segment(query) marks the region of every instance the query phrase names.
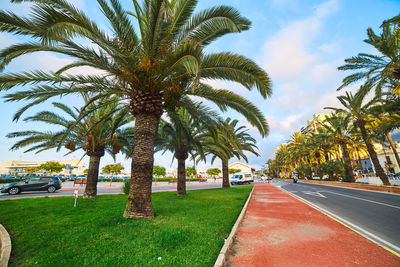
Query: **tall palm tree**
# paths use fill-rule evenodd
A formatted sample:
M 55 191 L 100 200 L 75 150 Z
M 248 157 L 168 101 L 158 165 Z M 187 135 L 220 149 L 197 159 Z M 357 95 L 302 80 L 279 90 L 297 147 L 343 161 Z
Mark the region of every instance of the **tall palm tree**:
M 178 172 L 177 195 L 186 195 L 186 187 L 185 162 L 191 153 L 194 158 L 195 152 L 203 158 L 204 156 L 201 140 L 206 127 L 212 130 L 212 127 L 216 125 L 217 114 L 204 106 L 199 104 L 197 108 L 197 113 L 196 117 L 192 117 L 186 110 L 181 108 L 176 111 L 169 111 L 167 112 L 170 122 L 161 119 L 160 130 L 156 142 L 157 143 L 155 151 L 169 151 L 173 152 L 178 164 Z
M 121 128 L 132 121 L 132 117 L 127 109 L 121 109 L 114 100 L 112 104 L 103 105 L 102 101 L 97 101 L 88 106 L 88 109 L 94 109 L 96 105 L 102 106 L 82 119 L 81 113 L 86 110 L 76 108 L 72 109 L 61 103 L 52 103 L 61 113 L 56 113 L 48 111 L 43 111 L 25 119 L 25 121 L 36 122 L 43 122 L 61 129 L 57 131 L 30 131 L 14 132 L 7 135 L 10 138 L 24 138 L 17 142 L 12 146 L 12 150 L 28 147 L 31 147 L 24 152 L 35 151 L 37 153 L 54 148 L 58 150 L 63 146 L 71 151 L 67 155 L 81 148 L 90 159 L 87 176 L 87 183 L 83 196 L 86 198 L 94 198 L 97 194 L 97 184 L 101 157 L 107 152 L 114 157 L 119 152 L 121 148 L 128 145 L 133 135 L 133 128 Z M 88 102 L 87 97 L 84 101 Z
M 384 185 L 391 185 L 388 178 L 380 164 L 376 153 L 372 143 L 369 137 L 369 133 L 366 128 L 366 124 L 370 123 L 372 110 L 371 112 L 372 106 L 376 103 L 378 98 L 376 97 L 369 101 L 364 104 L 365 98 L 368 92 L 368 87 L 361 87 L 359 91 L 354 95 L 350 92 L 346 92 L 346 95 L 337 97 L 339 100 L 344 107 L 345 108 L 335 108 L 329 107 L 327 108 L 332 109 L 338 112 L 342 112 L 348 114 L 355 126 L 359 128 L 363 139 L 367 147 L 368 152 L 377 174 L 382 181 Z
M 8 101 L 25 100 L 31 101 L 17 113 L 16 118 L 28 108 L 52 97 L 76 93 L 77 90 L 94 93 L 98 99 L 114 94 L 129 99 L 131 112 L 135 117 L 135 129 L 130 192 L 124 216 L 131 218 L 153 218 L 154 214 L 151 199 L 151 188 L 154 142 L 160 118 L 166 108 L 191 105 L 190 95 L 214 101 L 223 112 L 229 107 L 244 115 L 250 123 L 259 129 L 264 137 L 268 132 L 268 126 L 264 117 L 257 107 L 242 97 L 228 90 L 214 89 L 203 83 L 203 79 L 221 79 L 238 82 L 251 91 L 255 87 L 264 99 L 271 95 L 271 82 L 265 71 L 252 61 L 240 55 L 229 53 L 217 53 L 207 54 L 203 48 L 225 34 L 241 32 L 250 28 L 250 21 L 239 14 L 236 9 L 226 6 L 218 6 L 194 13 L 197 0 L 145 0 L 140 5 L 137 0 L 133 0 L 133 12 L 126 12 L 117 0 L 98 0 L 101 9 L 111 27 L 111 33 L 107 33 L 85 14 L 65 0 L 14 0 L 14 2 L 34 2 L 34 8 L 30 17 L 22 17 L 10 12 L 0 11 L 0 30 L 24 36 L 27 42 L 10 46 L 0 53 L 0 68 L 4 68 L 8 63 L 22 55 L 39 51 L 49 51 L 66 55 L 74 59 L 74 62 L 63 67 L 55 73 L 48 73 L 37 71 L 26 73 L 11 73 L 0 75 L 0 90 L 7 90 L 19 85 L 28 85 L 33 87 L 27 90 L 20 90 L 7 96 Z M 69 69 L 86 66 L 100 70 L 104 74 L 71 75 L 66 73 Z M 76 88 L 69 88 L 71 83 L 77 84 Z
M 307 136 L 304 134 L 300 132 L 295 132 L 292 136 L 291 140 L 288 141 L 288 145 L 287 147 L 291 155 L 295 168 L 299 167 L 304 164 L 309 164 L 310 158 L 309 147 L 307 141 Z
M 351 132 L 353 128 L 351 124 L 351 120 L 350 116 L 340 113 L 337 114 L 333 114 L 325 119 L 324 123 L 322 125 L 327 131 L 327 132 L 331 137 L 334 141 L 340 145 L 343 159 L 345 172 L 344 175 L 344 181 L 351 182 L 356 182 L 354 177 L 350 158 L 348 145 L 351 143 Z
M 293 158 L 291 153 L 290 152 L 287 144 L 281 144 L 275 151 L 275 159 L 273 163 L 273 168 L 277 168 L 275 170 L 286 177 L 288 177 L 290 172 L 295 168 L 295 164 L 293 162 Z
M 258 156 L 258 153 L 254 150 L 257 149 L 256 140 L 247 133 L 248 129 L 243 126 L 238 126 L 238 120 L 232 120 L 228 118 L 224 121 L 222 121 L 218 124 L 215 132 L 208 132 L 203 138 L 203 148 L 206 155 L 212 155 L 211 162 L 212 164 L 216 158 L 221 159 L 223 180 L 222 187 L 225 188 L 230 188 L 229 177 L 228 163 L 231 158 L 235 157 L 239 159 L 243 158 L 247 163 L 248 159 L 244 152 L 249 152 Z
M 381 134 L 385 135 L 395 156 L 397 163 L 400 169 L 400 158 L 395 145 L 393 141 L 390 133 L 396 129 L 400 129 L 400 98 L 396 97 L 387 97 L 381 104 L 371 109 L 377 119 L 376 123 L 376 127 L 374 131 L 377 135 Z
M 313 142 L 318 149 L 323 153 L 324 158 L 325 162 L 330 160 L 330 150 L 332 149 L 333 145 L 331 138 L 327 131 L 324 127 L 319 127 L 316 133 L 312 133 L 312 138 Z
M 356 56 L 344 60 L 347 63 L 337 68 L 340 70 L 350 70 L 355 72 L 344 78 L 342 85 L 337 89 L 339 90 L 349 85 L 359 81 L 364 81 L 364 87 L 369 90 L 374 89 L 378 95 L 383 91 L 396 93 L 399 96 L 400 88 L 400 55 L 399 51 L 400 45 L 400 24 L 383 23 L 382 28 L 382 32 L 380 35 L 376 35 L 372 29 L 368 27 L 367 32 L 368 38 L 364 41 L 375 48 L 379 54 L 375 55 L 360 53 Z

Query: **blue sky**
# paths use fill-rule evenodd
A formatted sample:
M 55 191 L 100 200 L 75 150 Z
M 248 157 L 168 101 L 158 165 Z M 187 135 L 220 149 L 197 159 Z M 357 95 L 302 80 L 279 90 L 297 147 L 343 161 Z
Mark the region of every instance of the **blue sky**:
M 242 95 L 255 103 L 267 118 L 270 128 L 270 135 L 264 139 L 236 112 L 226 112 L 223 116 L 236 118 L 249 127 L 251 132 L 257 140 L 260 157 L 249 155 L 249 164 L 259 168 L 273 155 L 273 150 L 280 144 L 288 140 L 293 132 L 299 130 L 314 113 L 324 112 L 323 107 L 337 105 L 336 96 L 342 92 L 335 92 L 346 73 L 337 71 L 336 68 L 342 64 L 343 60 L 360 52 L 376 53 L 363 41 L 366 37 L 366 28 L 371 27 L 377 32 L 382 21 L 400 13 L 400 1 L 390 0 L 326 0 L 322 1 L 312 0 L 255 0 L 251 1 L 239 0 L 200 0 L 197 10 L 217 5 L 230 5 L 236 7 L 241 13 L 252 21 L 251 30 L 238 34 L 231 34 L 220 39 L 208 48 L 208 52 L 229 51 L 241 54 L 255 61 L 267 71 L 273 82 L 273 96 L 266 100 L 262 99 L 255 90 L 249 92 L 240 85 L 219 81 L 208 81 L 217 88 L 226 88 Z M 47 125 L 29 124 L 23 121 L 12 122 L 13 115 L 23 103 L 5 103 L 0 103 L 0 160 L 40 160 L 81 159 L 83 152 L 79 151 L 65 158 L 62 152 L 49 151 L 38 154 L 9 150 L 15 140 L 8 139 L 4 136 L 10 132 L 31 129 L 48 129 Z M 71 60 L 51 53 L 40 53 L 22 57 L 9 65 L 5 71 L 23 71 L 36 69 L 47 70 L 55 70 Z M 89 14 L 100 24 L 108 28 L 95 0 L 70 0 Z M 0 0 L 0 8 L 13 11 L 19 14 L 28 14 L 29 4 L 12 4 L 5 0 Z M 155 164 L 171 169 L 175 167 L 175 161 L 171 168 L 171 154 L 167 153 L 162 156 L 159 152 L 155 157 Z M 0 32 L 0 49 L 19 41 L 18 37 Z M 26 116 L 51 108 L 49 102 L 29 110 Z M 79 105 L 79 101 L 73 97 L 52 100 L 72 105 Z M 121 162 L 126 169 L 130 169 L 130 162 L 118 154 L 116 162 Z M 113 163 L 112 157 L 107 156 L 102 159 L 101 165 Z M 132 9 L 130 0 L 122 0 L 126 9 Z M 202 169 L 210 167 L 210 161 L 198 167 Z M 214 167 L 220 167 L 220 162 L 216 161 Z M 0 92 L 0 97 L 4 96 L 5 92 Z M 88 160 L 84 159 L 87 165 Z

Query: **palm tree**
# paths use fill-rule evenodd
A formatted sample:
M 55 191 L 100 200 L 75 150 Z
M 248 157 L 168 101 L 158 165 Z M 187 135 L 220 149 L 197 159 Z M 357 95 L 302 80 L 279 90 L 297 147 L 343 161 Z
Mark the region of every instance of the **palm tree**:
M 225 121 L 221 121 L 216 127 L 216 132 L 207 132 L 203 138 L 203 148 L 206 155 L 212 155 L 211 164 L 217 158 L 221 159 L 223 180 L 222 187 L 225 188 L 230 188 L 229 177 L 228 163 L 231 158 L 235 157 L 239 159 L 242 158 L 247 162 L 248 161 L 247 156 L 243 153 L 246 151 L 258 156 L 258 153 L 254 150 L 258 147 L 255 144 L 256 140 L 247 133 L 248 129 L 243 126 L 238 126 L 238 120 L 232 120 L 228 117 Z
M 325 119 L 324 123 L 322 125 L 327 131 L 327 132 L 335 142 L 339 144 L 341 148 L 344 164 L 344 181 L 351 182 L 356 182 L 354 177 L 350 159 L 348 146 L 351 142 L 351 133 L 352 129 L 350 116 L 340 113 L 337 114 L 333 114 Z
M 293 159 L 292 155 L 289 151 L 288 145 L 286 144 L 282 144 L 276 149 L 275 154 L 275 159 L 272 163 L 272 168 L 281 175 L 282 174 L 286 177 L 288 177 L 290 172 L 295 168 L 295 164 L 293 163 Z
M 329 134 L 328 134 L 326 129 L 324 128 L 326 127 L 319 127 L 316 133 L 312 133 L 312 138 L 313 142 L 318 149 L 320 151 L 323 153 L 325 162 L 330 160 L 330 150 L 332 149 L 333 145 L 332 141 Z
M 212 127 L 216 125 L 215 121 L 217 117 L 216 113 L 199 104 L 197 108 L 197 113 L 196 117 L 192 117 L 187 111 L 181 108 L 176 111 L 169 111 L 167 112 L 170 122 L 161 119 L 160 128 L 160 132 L 156 140 L 156 151 L 170 151 L 174 153 L 174 156 L 177 160 L 178 164 L 178 172 L 177 195 L 186 195 L 186 185 L 185 162 L 190 153 L 194 157 L 196 151 L 203 159 L 204 156 L 201 139 L 206 126 L 213 131 Z
M 55 148 L 58 150 L 63 146 L 71 151 L 67 155 L 81 148 L 85 151 L 85 155 L 89 156 L 89 166 L 87 176 L 87 183 L 84 194 L 84 198 L 95 198 L 97 194 L 97 183 L 101 158 L 107 152 L 114 157 L 120 150 L 124 146 L 129 144 L 129 140 L 133 135 L 133 128 L 121 128 L 125 125 L 131 122 L 133 118 L 130 115 L 127 109 L 121 109 L 116 103 L 103 105 L 102 101 L 97 101 L 88 106 L 88 109 L 94 109 L 96 105 L 102 106 L 82 119 L 82 114 L 85 110 L 76 108 L 72 109 L 61 103 L 53 103 L 54 107 L 61 111 L 60 114 L 47 111 L 40 112 L 31 117 L 27 117 L 24 121 L 39 122 L 43 122 L 60 128 L 59 131 L 42 132 L 40 131 L 32 131 L 14 132 L 7 135 L 10 138 L 23 137 L 23 139 L 14 144 L 11 149 L 13 150 L 31 146 L 24 152 L 37 151 L 36 153 Z M 66 118 L 61 112 L 70 117 Z M 84 101 L 88 102 L 87 97 Z
M 288 145 L 287 147 L 290 153 L 295 168 L 297 168 L 303 165 L 304 164 L 310 164 L 310 155 L 309 146 L 306 135 L 300 132 L 296 132 L 292 135 L 292 139 L 288 141 Z
M 379 135 L 380 134 L 385 135 L 395 156 L 397 163 L 400 169 L 400 158 L 397 151 L 396 146 L 393 141 L 390 133 L 396 129 L 400 129 L 400 98 L 396 97 L 387 97 L 381 104 L 376 106 L 372 108 L 372 112 L 377 119 L 376 124 L 377 124 L 374 130 L 375 133 Z
M 363 139 L 367 147 L 368 152 L 372 161 L 376 172 L 382 181 L 384 185 L 390 185 L 388 178 L 380 164 L 376 153 L 372 143 L 369 137 L 369 132 L 367 132 L 366 125 L 370 122 L 372 113 L 371 108 L 377 101 L 377 97 L 376 97 L 364 104 L 363 103 L 368 92 L 368 87 L 361 87 L 359 91 L 354 95 L 350 92 L 346 92 L 346 96 L 339 96 L 338 98 L 344 107 L 345 108 L 333 108 L 329 107 L 327 108 L 332 109 L 338 112 L 342 112 L 348 114 L 348 115 L 356 126 L 358 127 L 361 133 Z
M 343 84 L 337 89 L 339 90 L 349 85 L 362 80 L 365 81 L 364 85 L 368 90 L 368 91 L 374 88 L 377 94 L 381 94 L 383 90 L 386 92 L 391 92 L 399 94 L 400 90 L 399 84 L 400 78 L 400 55 L 399 51 L 400 45 L 400 24 L 384 23 L 382 26 L 382 32 L 380 35 L 376 35 L 370 27 L 367 30 L 368 39 L 364 41 L 374 47 L 379 53 L 378 55 L 374 55 L 363 53 L 359 53 L 357 56 L 345 59 L 346 64 L 342 65 L 337 69 L 342 70 L 346 70 L 357 71 L 343 79 Z
M 271 95 L 271 82 L 265 71 L 252 61 L 240 55 L 229 53 L 219 53 L 207 54 L 203 49 L 208 45 L 223 35 L 249 29 L 250 21 L 240 15 L 236 9 L 226 6 L 217 6 L 193 14 L 197 0 L 166 1 L 162 0 L 146 0 L 140 5 L 137 0 L 133 0 L 134 12 L 128 12 L 122 8 L 118 0 L 97 0 L 111 27 L 111 34 L 107 33 L 85 14 L 64 0 L 15 0 L 15 2 L 33 1 L 34 11 L 32 17 L 22 17 L 10 12 L 0 12 L 0 30 L 21 35 L 34 41 L 10 46 L 0 53 L 0 69 L 21 55 L 41 51 L 49 51 L 66 55 L 74 59 L 74 62 L 65 66 L 55 73 L 48 73 L 37 71 L 26 73 L 12 73 L 0 75 L 0 90 L 8 90 L 18 85 L 29 85 L 34 87 L 27 90 L 20 90 L 5 97 L 8 101 L 31 100 L 16 116 L 16 119 L 28 108 L 55 96 L 74 94 L 77 90 L 95 94 L 96 98 L 101 98 L 116 94 L 129 100 L 131 113 L 135 116 L 135 129 L 130 192 L 124 216 L 131 218 L 153 218 L 154 214 L 151 199 L 151 185 L 154 143 L 159 120 L 166 107 L 172 109 L 178 106 L 190 106 L 192 102 L 188 96 L 195 96 L 213 101 L 224 111 L 229 107 L 244 115 L 250 123 L 259 129 L 264 137 L 268 132 L 268 126 L 264 117 L 257 107 L 242 97 L 228 90 L 214 89 L 203 83 L 203 79 L 221 79 L 238 82 L 250 90 L 256 88 L 264 99 Z M 87 66 L 100 70 L 104 74 L 70 75 L 65 73 L 68 69 Z M 77 84 L 76 88 L 69 88 L 71 83 Z M 88 43 L 95 47 L 87 47 Z M 136 22 L 136 28 L 132 22 Z

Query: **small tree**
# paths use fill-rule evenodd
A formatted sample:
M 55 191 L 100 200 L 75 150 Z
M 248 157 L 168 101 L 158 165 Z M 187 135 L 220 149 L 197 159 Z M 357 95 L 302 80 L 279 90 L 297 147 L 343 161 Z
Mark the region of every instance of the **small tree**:
M 155 165 L 153 168 L 153 175 L 158 176 L 158 177 L 161 176 L 165 176 L 166 174 L 166 169 L 164 167 L 158 166 Z
M 24 172 L 32 173 L 37 171 L 37 168 L 33 167 L 29 167 L 24 169 L 26 171 Z
M 213 168 L 209 169 L 205 172 L 209 175 L 214 176 L 219 174 L 220 172 L 221 174 L 221 170 L 218 168 Z
M 241 169 L 237 169 L 231 168 L 228 170 L 229 174 L 233 174 L 243 171 Z
M 120 174 L 121 172 L 124 168 L 121 164 L 117 163 L 119 164 L 111 164 L 107 165 L 102 168 L 102 172 L 108 174 L 117 175 L 115 174 Z M 113 178 L 111 177 L 110 183 L 110 187 L 112 184 L 112 180 Z
M 197 174 L 197 172 L 194 166 L 192 167 L 187 167 L 186 170 L 186 176 L 192 176 Z
M 84 169 L 86 170 L 83 170 L 83 173 L 87 175 L 88 173 L 88 169 Z
M 45 163 L 40 165 L 37 169 L 42 170 L 44 170 L 51 173 L 58 173 L 62 171 L 66 166 L 65 164 L 61 164 L 57 162 L 53 161 L 49 161 Z

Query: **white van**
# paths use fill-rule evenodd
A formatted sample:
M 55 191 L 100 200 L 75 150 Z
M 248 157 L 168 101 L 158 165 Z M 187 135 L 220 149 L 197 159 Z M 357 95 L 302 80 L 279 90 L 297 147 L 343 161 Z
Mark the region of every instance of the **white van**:
M 251 173 L 235 173 L 230 180 L 231 185 L 238 184 L 244 184 L 246 183 L 251 184 L 249 183 L 254 182 L 253 177 Z

